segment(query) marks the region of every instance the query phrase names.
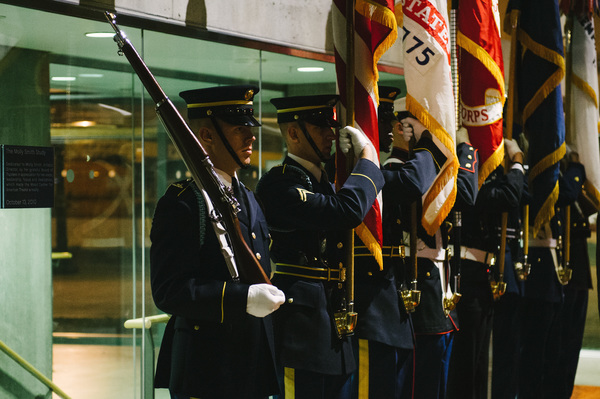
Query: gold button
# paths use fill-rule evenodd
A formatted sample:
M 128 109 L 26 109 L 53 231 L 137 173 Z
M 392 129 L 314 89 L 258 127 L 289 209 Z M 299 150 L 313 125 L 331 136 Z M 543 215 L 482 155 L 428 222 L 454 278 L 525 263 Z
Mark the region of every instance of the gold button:
M 472 155 L 469 154 L 467 157 L 470 161 L 472 159 Z
M 287 302 L 291 304 L 292 303 L 294 302 L 294 299 L 292 298 L 288 298 Z
M 541 258 L 538 258 L 537 261 L 538 263 L 541 262 Z
M 466 168 L 470 168 L 471 166 L 471 164 L 470 163 L 466 163 L 465 166 Z
M 397 224 L 401 224 L 401 220 L 399 219 L 397 219 L 396 222 Z
M 256 253 L 256 257 L 259 261 L 262 257 L 260 253 Z
M 577 176 L 575 176 L 574 180 L 577 182 L 579 182 L 580 178 Z
M 253 231 L 251 235 L 253 239 L 256 239 L 256 235 Z
M 372 276 L 374 274 L 372 272 L 368 272 L 368 276 Z
M 199 325 L 195 325 L 194 328 L 194 330 L 198 331 L 200 328 L 200 326 Z
M 469 150 L 473 151 L 475 149 L 471 146 L 470 145 Z
M 342 249 L 343 248 L 343 244 L 342 242 L 338 242 L 337 247 L 338 249 Z
M 557 221 L 558 226 L 561 226 L 561 221 L 559 221 L 561 220 Z
M 431 275 L 430 272 L 427 272 L 426 275 L 428 277 L 432 276 Z

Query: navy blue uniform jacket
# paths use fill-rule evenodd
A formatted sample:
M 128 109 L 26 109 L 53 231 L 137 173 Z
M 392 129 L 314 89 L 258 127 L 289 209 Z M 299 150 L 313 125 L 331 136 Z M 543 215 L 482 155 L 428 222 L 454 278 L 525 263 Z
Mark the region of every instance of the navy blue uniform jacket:
M 272 236 L 271 256 L 274 262 L 319 268 L 327 267 L 338 269 L 343 259 L 343 237 L 346 232 L 360 224 L 384 184 L 380 169 L 369 160 L 360 159 L 342 188 L 336 194 L 330 182 L 320 183 L 302 166 L 287 156 L 282 165 L 274 168 L 263 176 L 257 187 L 256 193 L 263 206 Z M 335 291 L 336 281 L 326 282 L 289 275 L 275 274 L 271 282 L 284 291 L 288 300 L 292 297 L 293 302 L 284 304 L 274 316 L 275 331 L 278 355 L 282 366 L 331 375 L 339 375 L 351 373 L 356 368 L 349 339 L 337 339 L 328 310 L 328 296 Z
M 531 266 L 531 271 L 525 283 L 525 296 L 554 303 L 560 303 L 563 299 L 563 286 L 559 283 L 550 249 L 542 247 L 530 247 L 529 253 Z M 556 212 L 550 223 L 553 238 L 557 238 L 564 234 L 564 217 L 563 210 L 565 206 L 573 204 L 579 196 L 586 178 L 584 166 L 582 164 L 571 162 L 564 173 L 559 179 L 559 197 L 555 206 Z M 532 217 L 529 222 L 533 222 Z M 559 257 L 558 262 L 562 261 Z
M 399 305 L 396 280 L 396 274 L 403 272 L 403 263 L 400 257 L 383 256 L 384 263 L 382 272 L 372 256 L 355 256 L 355 300 L 358 317 L 356 332 L 358 338 L 376 341 L 387 345 L 405 349 L 413 349 L 412 333 L 406 312 Z M 430 138 L 422 138 L 415 146 L 414 158 L 404 163 L 390 163 L 382 171 L 385 181 L 383 192 L 383 209 L 382 224 L 384 253 L 389 251 L 385 247 L 402 245 L 402 225 L 399 221 L 402 204 L 406 207 L 414 201 L 419 200 L 431 185 L 439 169 L 437 165 L 444 163 L 445 158 Z M 356 235 L 355 240 L 356 245 L 364 245 Z
M 507 237 L 509 246 L 517 236 L 520 206 L 524 185 L 523 173 L 517 169 L 510 169 L 505 175 L 504 168 L 500 164 L 489 176 L 480 188 L 475 206 L 463 210 L 463 246 L 474 248 L 495 254 L 497 260 L 500 244 L 501 212 L 508 212 Z M 493 300 L 489 280 L 489 267 L 478 262 L 467 260 L 463 260 L 461 268 L 462 292 L 469 296 Z M 507 284 L 507 292 L 517 292 L 519 283 L 515 275 L 511 255 L 507 252 L 505 263 L 504 280 Z M 499 276 L 494 269 L 496 282 Z M 505 251 L 510 251 L 508 244 Z
M 446 316 L 443 309 L 440 271 L 434 262 L 430 258 L 418 257 L 418 268 L 417 285 L 421 293 L 421 301 L 412 315 L 415 333 L 420 334 L 445 334 L 457 329 L 455 311 L 451 312 L 450 317 Z M 460 165 L 457 177 L 457 196 L 456 205 L 466 206 L 474 204 L 477 196 L 478 164 L 478 157 L 477 150 L 467 143 L 460 143 L 457 147 L 457 155 Z M 435 237 L 427 235 L 419 220 L 418 237 L 426 243 L 429 248 L 436 248 Z M 410 208 L 405 206 L 404 220 L 410 221 L 410 214 L 406 211 Z M 406 277 L 406 284 L 412 279 L 412 269 Z M 447 230 L 443 224 L 440 230 L 441 234 L 447 234 Z M 407 232 L 410 228 L 409 223 L 404 223 L 404 228 Z M 409 258 L 404 259 L 408 266 Z
M 151 282 L 153 298 L 159 309 L 173 316 L 167 325 L 159 354 L 155 383 L 156 387 L 168 387 L 175 392 L 196 397 L 225 398 L 251 398 L 268 396 L 278 392 L 275 365 L 271 316 L 257 318 L 246 313 L 247 294 L 249 285 L 232 281 L 215 234 L 208 218 L 204 199 L 194 184 L 189 181 L 172 184 L 157 205 L 151 231 Z M 268 246 L 270 241 L 265 219 L 251 191 L 246 190 L 248 212 L 238 214 L 243 237 L 255 253 L 261 254 L 260 264 L 269 276 L 270 270 Z

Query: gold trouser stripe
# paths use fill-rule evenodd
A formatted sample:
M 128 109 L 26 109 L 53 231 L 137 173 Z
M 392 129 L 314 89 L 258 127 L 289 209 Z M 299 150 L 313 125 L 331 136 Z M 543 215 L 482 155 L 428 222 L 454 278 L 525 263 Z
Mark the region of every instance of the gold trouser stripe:
M 369 344 L 368 340 L 363 339 L 359 339 L 359 360 L 358 383 L 358 399 L 369 399 Z
M 223 286 L 221 302 L 221 323 L 225 322 L 224 321 L 224 296 L 225 294 L 226 282 L 224 282 Z
M 295 399 L 295 369 L 286 367 L 284 367 L 284 391 L 286 399 Z

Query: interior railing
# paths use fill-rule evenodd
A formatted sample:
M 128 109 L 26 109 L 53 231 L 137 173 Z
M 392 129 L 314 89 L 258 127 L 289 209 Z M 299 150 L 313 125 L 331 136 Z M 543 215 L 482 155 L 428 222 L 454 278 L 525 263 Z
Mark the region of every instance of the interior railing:
M 72 399 L 66 393 L 55 384 L 32 365 L 22 357 L 0 340 L 0 349 L 17 363 L 24 369 L 45 385 L 52 391 L 57 394 L 60 398 L 67 399 Z
M 165 323 L 170 319 L 170 315 L 162 314 L 163 315 L 158 315 L 126 320 L 123 327 L 130 329 L 144 329 L 144 335 L 146 342 L 143 346 L 144 356 L 142 356 L 142 367 L 141 390 L 143 399 L 154 399 L 154 375 L 155 359 L 153 335 L 151 329 L 154 324 Z

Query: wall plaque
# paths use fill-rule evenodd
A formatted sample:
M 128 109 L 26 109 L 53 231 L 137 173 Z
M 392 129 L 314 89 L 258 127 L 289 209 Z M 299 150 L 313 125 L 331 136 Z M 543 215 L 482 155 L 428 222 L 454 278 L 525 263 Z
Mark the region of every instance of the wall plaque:
M 54 203 L 54 147 L 47 147 L 0 145 L 0 208 L 40 208 L 53 207 Z

